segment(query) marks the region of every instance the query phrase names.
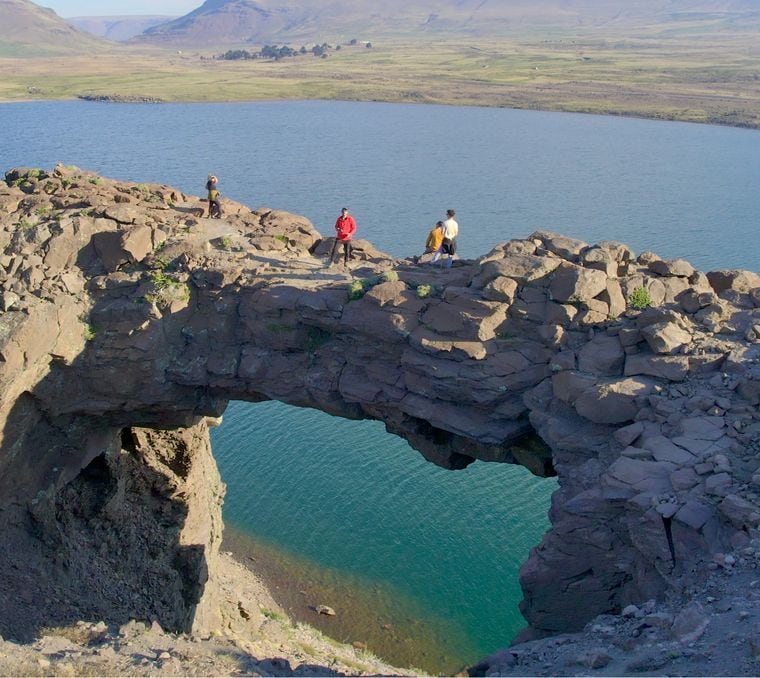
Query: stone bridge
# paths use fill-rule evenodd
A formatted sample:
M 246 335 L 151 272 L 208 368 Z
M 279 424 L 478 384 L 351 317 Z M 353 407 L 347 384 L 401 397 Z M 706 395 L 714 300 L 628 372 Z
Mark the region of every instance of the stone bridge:
M 112 620 L 157 619 L 168 629 L 209 628 L 215 618 L 214 560 L 220 541 L 223 488 L 211 456 L 207 428 L 231 400 L 277 400 L 353 419 L 375 418 L 437 465 L 459 470 L 475 460 L 521 464 L 539 475 L 558 475 L 559 487 L 552 500 L 550 530 L 521 569 L 522 609 L 534 632 L 575 631 L 596 615 L 653 597 L 689 589 L 701 562 L 758 536 L 760 472 L 760 276 L 746 271 L 699 272 L 684 260 L 667 260 L 611 242 L 592 245 L 544 231 L 500 245 L 483 257 L 444 269 L 393 259 L 359 240 L 349 269 L 324 267 L 330 244 L 301 216 L 229 203 L 225 220 L 204 219 L 200 200 L 165 186 L 112 181 L 75 168 L 58 166 L 54 171 L 12 169 L 0 185 L 0 442 L 0 519 L 6 562 L 0 569 L 0 634 L 15 637 L 32 634 L 38 626 L 90 616 Z

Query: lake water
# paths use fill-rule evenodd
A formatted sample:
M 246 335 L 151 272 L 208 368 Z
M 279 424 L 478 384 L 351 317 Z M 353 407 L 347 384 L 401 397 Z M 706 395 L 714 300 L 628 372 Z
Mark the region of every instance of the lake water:
M 217 173 L 223 194 L 254 207 L 265 205 L 306 215 L 327 235 L 342 205 L 350 206 L 362 236 L 399 257 L 419 252 L 429 227 L 450 207 L 458 210 L 461 255 L 474 258 L 502 241 L 545 228 L 592 242 L 613 239 L 668 257 L 683 257 L 700 268 L 760 268 L 760 131 L 619 118 L 497 109 L 336 102 L 140 105 L 52 102 L 0 105 L 0 170 L 20 165 L 50 167 L 60 160 L 128 181 L 167 183 L 201 195 L 207 173 Z M 447 472 L 430 465 L 376 422 L 349 422 L 275 403 L 232 405 L 212 437 L 221 472 L 229 486 L 224 517 L 236 529 L 230 544 L 251 556 L 293 616 L 313 620 L 339 640 L 359 641 L 399 664 L 415 664 L 432 671 L 450 671 L 506 644 L 524 623 L 516 609 L 520 596 L 516 570 L 548 525 L 546 514 L 555 481 L 535 479 L 519 468 L 478 463 L 462 472 Z M 326 603 L 339 611 L 338 617 L 317 619 L 307 606 Z

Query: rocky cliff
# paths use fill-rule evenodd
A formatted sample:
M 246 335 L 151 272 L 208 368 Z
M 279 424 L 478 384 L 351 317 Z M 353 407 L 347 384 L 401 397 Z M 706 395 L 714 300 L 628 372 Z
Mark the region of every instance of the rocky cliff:
M 223 491 L 208 444 L 207 419 L 221 415 L 228 400 L 275 399 L 344 417 L 378 419 L 436 464 L 456 470 L 476 460 L 522 464 L 538 475 L 557 474 L 560 486 L 551 503 L 552 528 L 522 568 L 523 612 L 535 634 L 577 630 L 595 616 L 668 594 L 681 595 L 717 555 L 751 546 L 760 520 L 760 276 L 748 271 L 697 272 L 688 262 L 635 253 L 621 243 L 588 244 L 544 231 L 500 245 L 479 259 L 441 270 L 393 259 L 360 240 L 350 270 L 323 267 L 330 245 L 304 217 L 227 202 L 223 221 L 203 218 L 204 202 L 170 187 L 114 181 L 68 166 L 52 170 L 12 169 L 0 185 L 0 521 L 4 562 L 0 579 L 0 634 L 17 638 L 31 637 L 39 627 L 88 616 L 122 623 L 139 618 L 178 631 L 210 627 L 218 615 L 215 563 L 221 532 L 220 507 Z

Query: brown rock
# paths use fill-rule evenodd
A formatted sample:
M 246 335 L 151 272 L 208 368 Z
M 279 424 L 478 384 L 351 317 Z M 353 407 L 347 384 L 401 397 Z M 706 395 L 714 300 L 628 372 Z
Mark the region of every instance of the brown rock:
M 636 400 L 639 396 L 650 394 L 653 385 L 649 380 L 640 377 L 636 378 L 628 378 L 599 384 L 581 394 L 575 401 L 575 408 L 578 414 L 592 422 L 600 424 L 618 424 L 633 420 L 639 410 Z
M 517 281 L 511 278 L 501 276 L 495 279 L 486 285 L 483 289 L 483 296 L 488 299 L 496 301 L 511 303 L 515 298 L 518 286 Z
M 655 260 L 648 263 L 647 269 L 661 276 L 675 276 L 688 278 L 696 271 L 690 263 L 682 259 L 675 259 L 671 260 Z
M 673 355 L 685 346 L 691 343 L 692 337 L 691 333 L 683 329 L 677 323 L 664 322 L 649 325 L 642 329 L 642 335 L 653 352 L 657 354 Z
M 741 292 L 748 292 L 754 288 L 760 287 L 760 275 L 751 271 L 731 269 L 733 270 L 723 270 L 708 272 L 707 277 L 716 294 L 720 294 L 729 289 Z
M 629 376 L 645 375 L 676 382 L 683 381 L 689 373 L 691 364 L 688 356 L 656 356 L 646 353 L 639 353 L 626 356 L 625 362 L 624 375 Z
M 536 231 L 529 238 L 542 241 L 545 248 L 549 251 L 569 261 L 576 261 L 579 255 L 584 249 L 588 247 L 588 244 L 582 241 L 566 237 L 559 234 L 548 231 Z
M 578 370 L 601 376 L 617 376 L 621 374 L 625 359 L 625 354 L 618 338 L 602 335 L 598 335 L 581 348 L 578 352 Z
M 121 246 L 124 251 L 132 262 L 140 262 L 153 250 L 153 230 L 148 226 L 138 226 L 125 231 L 121 236 Z
M 679 510 L 673 518 L 695 529 L 699 529 L 709 521 L 715 514 L 715 509 L 708 504 L 694 500 L 688 500 Z
M 581 255 L 580 260 L 584 267 L 602 271 L 609 278 L 618 277 L 619 263 L 610 252 L 598 247 L 593 247 L 584 251 Z
M 607 288 L 607 276 L 600 271 L 582 268 L 571 264 L 563 263 L 554 273 L 549 289 L 552 299 L 561 303 L 568 302 L 586 302 L 591 300 Z
M 756 505 L 735 494 L 728 494 L 718 507 L 721 514 L 728 518 L 732 525 L 738 529 L 743 530 L 755 529 L 758 523 L 757 516 L 758 510 Z
M 674 637 L 682 643 L 691 643 L 699 639 L 703 634 L 710 622 L 710 621 L 701 605 L 698 601 L 693 601 L 677 614 L 671 630 Z
M 511 255 L 503 259 L 485 262 L 481 267 L 479 274 L 473 279 L 472 286 L 477 289 L 481 289 L 489 283 L 499 277 L 512 278 L 520 284 L 525 284 L 545 278 L 560 265 L 560 259 L 527 255 Z
M 627 306 L 625 296 L 623 295 L 622 288 L 619 282 L 615 280 L 608 280 L 606 289 L 600 293 L 598 299 L 608 304 L 608 315 L 612 318 L 617 318 L 626 312 Z

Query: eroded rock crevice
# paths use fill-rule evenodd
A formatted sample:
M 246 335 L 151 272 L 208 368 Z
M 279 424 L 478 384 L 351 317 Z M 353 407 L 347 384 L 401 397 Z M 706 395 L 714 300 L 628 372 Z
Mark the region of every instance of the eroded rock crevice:
M 204 417 L 219 417 L 229 400 L 275 399 L 353 419 L 373 418 L 410 442 L 430 461 L 455 470 L 477 460 L 520 463 L 539 475 L 557 474 L 560 485 L 552 500 L 552 528 L 522 568 L 523 612 L 536 632 L 557 632 L 580 627 L 597 614 L 683 589 L 683 583 L 716 553 L 745 545 L 759 532 L 760 277 L 750 271 L 699 272 L 683 260 L 664 260 L 649 252 L 636 256 L 625 244 L 592 245 L 541 230 L 446 271 L 394 259 L 358 240 L 350 269 L 325 269 L 319 257 L 330 249 L 331 239 L 322 239 L 309 220 L 270 209 L 254 211 L 228 201 L 225 220 L 211 221 L 199 216 L 200 200 L 166 186 L 129 184 L 58 166 L 54 171 L 15 170 L 0 184 L 0 385 L 4 388 L 0 480 L 4 493 L 1 520 L 19 544 L 24 538 L 37 549 L 40 571 L 60 545 L 78 543 L 95 556 L 87 569 L 59 548 L 61 576 L 72 585 L 88 576 L 99 582 L 124 575 L 122 599 L 109 588 L 96 595 L 98 609 L 161 617 L 173 629 L 208 623 L 213 614 L 213 562 L 222 528 L 218 509 L 223 494 L 209 451 Z M 151 573 L 162 589 L 142 591 L 140 581 Z M 72 601 L 85 592 L 72 589 L 54 595 Z M 134 570 L 129 580 L 121 563 L 133 561 Z M 3 585 L 8 598 L 22 581 Z

